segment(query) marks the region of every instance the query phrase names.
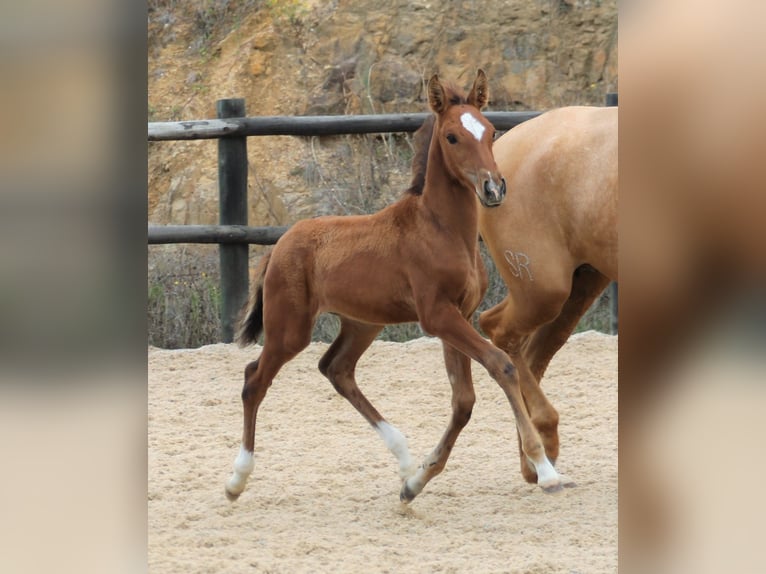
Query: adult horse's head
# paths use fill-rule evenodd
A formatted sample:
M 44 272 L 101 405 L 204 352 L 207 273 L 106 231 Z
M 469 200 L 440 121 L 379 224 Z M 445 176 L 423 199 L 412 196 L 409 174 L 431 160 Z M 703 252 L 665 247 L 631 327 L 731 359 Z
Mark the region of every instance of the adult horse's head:
M 445 88 L 435 73 L 428 82 L 428 92 L 429 106 L 437 117 L 433 135 L 441 147 L 445 165 L 451 176 L 468 188 L 473 188 L 484 207 L 495 207 L 501 205 L 506 193 L 506 184 L 496 165 L 492 151 L 495 129 L 481 112 L 488 100 L 488 82 L 484 72 L 479 70 L 471 90 L 467 98 L 462 97 L 450 88 Z

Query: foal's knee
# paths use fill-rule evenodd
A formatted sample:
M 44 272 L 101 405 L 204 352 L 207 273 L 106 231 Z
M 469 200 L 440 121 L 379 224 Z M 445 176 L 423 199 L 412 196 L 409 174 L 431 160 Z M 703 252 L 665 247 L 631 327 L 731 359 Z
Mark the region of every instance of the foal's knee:
M 511 379 L 515 384 L 517 381 L 517 372 L 515 367 L 506 353 L 502 350 L 495 347 L 485 366 L 491 377 L 497 381 Z

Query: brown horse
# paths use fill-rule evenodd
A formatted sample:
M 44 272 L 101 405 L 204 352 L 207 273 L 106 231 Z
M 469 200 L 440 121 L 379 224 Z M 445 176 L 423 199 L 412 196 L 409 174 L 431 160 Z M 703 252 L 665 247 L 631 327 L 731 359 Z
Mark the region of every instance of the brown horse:
M 506 354 L 481 337 L 468 321 L 487 288 L 487 277 L 478 252 L 478 207 L 474 193 L 485 206 L 499 206 L 507 189 L 492 156 L 493 127 L 480 112 L 488 100 L 487 76 L 480 70 L 467 97 L 433 76 L 427 85 L 428 101 L 435 118 L 426 162 L 415 162 L 426 170 L 419 176 L 416 172 L 411 189 L 398 201 L 374 215 L 317 218 L 296 223 L 262 261 L 238 339 L 241 344 L 254 342 L 263 329 L 265 337 L 261 357 L 246 366 L 243 392 L 244 428 L 241 448 L 234 464 L 234 472 L 226 484 L 227 497 L 234 500 L 242 493 L 253 468 L 254 435 L 258 408 L 279 369 L 309 344 L 314 322 L 319 313 L 330 312 L 340 316 L 340 333 L 320 361 L 319 369 L 369 423 L 398 460 L 402 482 L 400 500 L 410 502 L 430 479 L 442 471 L 460 431 L 469 421 L 475 399 L 470 368 L 471 358 L 483 365 L 505 392 L 513 410 L 523 451 L 535 467 L 542 489 L 557 490 L 565 483 L 545 455 L 543 444 L 527 413 L 514 367 Z M 419 321 L 425 331 L 442 339 L 447 372 L 452 388 L 452 417 L 439 443 L 418 468 L 412 463 L 404 435 L 384 419 L 358 388 L 354 375 L 356 363 L 385 324 Z M 434 254 L 449 252 L 450 258 L 437 258 Z
M 508 295 L 501 303 L 481 314 L 479 324 L 495 345 L 507 352 L 517 371 L 522 392 L 532 421 L 543 441 L 548 458 L 554 462 L 559 454 L 558 414 L 540 389 L 539 382 L 553 356 L 567 340 L 581 317 L 610 281 L 617 280 L 617 108 L 567 107 L 547 112 L 510 130 L 495 142 L 493 150 L 498 167 L 508 182 L 509 200 L 495 210 L 481 209 L 479 215 L 480 233 L 508 289 Z M 527 482 L 537 482 L 537 474 L 522 456 L 521 470 Z

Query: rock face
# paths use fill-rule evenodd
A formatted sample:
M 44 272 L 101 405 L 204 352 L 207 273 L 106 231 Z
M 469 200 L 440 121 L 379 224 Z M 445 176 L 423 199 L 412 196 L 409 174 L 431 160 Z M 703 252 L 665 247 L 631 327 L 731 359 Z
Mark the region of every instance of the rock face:
M 491 89 L 489 110 L 529 109 L 540 110 L 572 104 L 603 105 L 605 93 L 617 90 L 617 0 L 412 0 L 384 3 L 368 0 L 290 0 L 246 3 L 236 14 L 221 0 L 201 0 L 195 10 L 158 0 L 149 3 L 149 121 L 215 118 L 215 100 L 228 97 L 245 97 L 248 115 L 346 114 L 427 111 L 422 87 L 433 72 L 467 88 L 479 67 L 487 72 Z M 289 224 L 299 218 L 329 212 L 353 212 L 370 208 L 362 200 L 349 202 L 347 197 L 372 193 L 376 201 L 384 203 L 406 186 L 409 176 L 407 137 L 400 136 L 326 138 L 257 137 L 248 139 L 250 170 L 250 225 Z M 149 221 L 153 223 L 217 223 L 216 141 L 160 142 L 149 145 Z

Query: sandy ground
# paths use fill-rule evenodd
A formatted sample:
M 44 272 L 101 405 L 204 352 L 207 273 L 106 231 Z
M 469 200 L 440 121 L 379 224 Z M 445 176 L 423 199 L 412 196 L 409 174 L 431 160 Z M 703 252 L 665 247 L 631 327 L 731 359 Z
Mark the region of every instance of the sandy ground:
M 545 391 L 560 413 L 561 454 L 556 467 L 579 484 L 552 495 L 524 482 L 520 474 L 514 423 L 508 402 L 496 383 L 476 363 L 473 368 L 477 399 L 472 419 L 459 438 L 444 472 L 432 480 L 410 506 L 399 502 L 398 464 L 374 431 L 319 373 L 315 365 L 328 345 L 315 343 L 282 369 L 260 409 L 256 434 L 256 469 L 239 501 L 229 503 L 223 488 L 239 448 L 242 428 L 240 394 L 244 365 L 259 354 L 260 348 L 242 349 L 223 343 L 192 350 L 149 350 L 148 460 L 149 564 L 151 572 L 483 572 L 593 574 L 617 572 L 617 337 L 590 332 L 573 336 L 552 361 L 544 381 Z M 407 343 L 376 342 L 364 355 L 356 372 L 360 387 L 381 413 L 407 436 L 412 455 L 419 460 L 435 446 L 448 422 L 450 397 L 439 340 L 421 339 Z

